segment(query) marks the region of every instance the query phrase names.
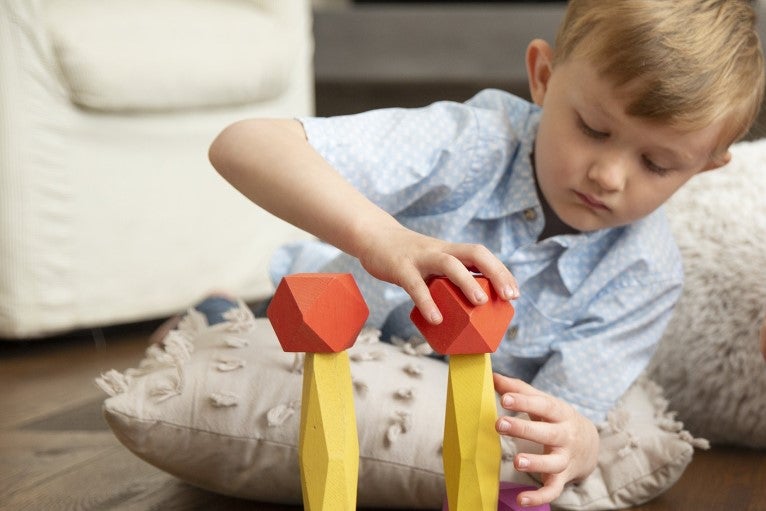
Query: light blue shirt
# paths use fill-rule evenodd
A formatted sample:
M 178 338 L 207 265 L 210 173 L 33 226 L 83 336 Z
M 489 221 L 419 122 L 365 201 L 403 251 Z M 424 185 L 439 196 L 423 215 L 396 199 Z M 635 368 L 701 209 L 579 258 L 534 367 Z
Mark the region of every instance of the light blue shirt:
M 531 157 L 540 114 L 539 107 L 498 90 L 485 90 L 464 104 L 443 101 L 420 109 L 384 109 L 350 116 L 301 119 L 310 144 L 356 188 L 412 230 L 451 241 L 483 244 L 508 266 L 520 284 L 521 297 L 513 303 L 517 313 L 493 359 L 493 370 L 528 381 L 537 388 L 563 399 L 594 421 L 601 421 L 647 364 L 679 298 L 683 275 L 681 259 L 662 210 L 628 226 L 580 234 L 560 235 L 538 242 L 545 220 L 536 189 Z M 273 260 L 272 275 L 276 282 L 285 274 L 299 272 L 352 272 L 371 310 L 369 323 L 406 339 L 417 332 L 408 317 L 413 303 L 402 289 L 370 277 L 355 259 L 321 242 L 305 242 L 281 248 Z

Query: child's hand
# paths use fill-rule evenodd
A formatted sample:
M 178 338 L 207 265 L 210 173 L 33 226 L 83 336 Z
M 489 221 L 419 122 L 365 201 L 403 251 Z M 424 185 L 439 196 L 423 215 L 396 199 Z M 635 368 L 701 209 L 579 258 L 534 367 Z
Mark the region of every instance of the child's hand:
M 532 441 L 543 446 L 543 454 L 518 453 L 513 461 L 516 469 L 523 472 L 536 472 L 541 474 L 544 485 L 537 490 L 520 493 L 518 503 L 524 506 L 540 505 L 554 501 L 561 493 L 566 483 L 587 477 L 596 467 L 599 447 L 599 437 L 594 424 L 575 410 L 571 405 L 559 399 L 535 389 L 524 381 L 494 374 L 495 390 L 502 395 L 501 404 L 508 411 L 526 413 L 532 420 L 519 417 L 502 417 L 495 423 L 498 433 Z
M 482 245 L 458 243 L 451 243 L 417 233 L 400 225 L 376 230 L 375 235 L 367 236 L 363 249 L 358 251 L 358 257 L 363 267 L 376 278 L 393 283 L 401 287 L 408 293 L 423 316 L 435 325 L 442 321 L 442 317 L 431 296 L 426 282 L 429 277 L 445 276 L 458 286 L 471 303 L 478 305 L 486 302 L 488 298 L 470 271 L 478 271 L 488 278 L 501 298 L 507 300 L 517 298 L 519 294 L 517 283 L 507 267 Z

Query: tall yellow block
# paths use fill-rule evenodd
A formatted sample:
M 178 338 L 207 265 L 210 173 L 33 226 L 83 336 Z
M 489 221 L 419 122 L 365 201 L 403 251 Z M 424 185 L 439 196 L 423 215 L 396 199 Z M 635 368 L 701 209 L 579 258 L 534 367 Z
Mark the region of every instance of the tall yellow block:
M 437 326 L 426 321 L 417 309 L 412 310 L 411 319 L 437 353 L 450 355 L 443 446 L 443 462 L 449 511 L 496 511 L 498 504 L 501 452 L 500 439 L 494 427 L 497 418 L 490 355 L 497 349 L 515 312 L 510 303 L 499 298 L 486 277 L 476 276 L 477 281 L 490 299 L 485 304 L 476 306 L 470 303 L 459 288 L 445 278 L 435 278 L 428 284 L 432 298 L 443 314 L 445 320 Z
M 323 510 L 331 511 L 356 509 L 359 449 L 348 353 L 344 351 L 339 353 L 306 353 L 304 370 L 299 451 L 304 508 L 310 511 Z
M 450 355 L 443 449 L 443 461 L 449 506 L 451 511 L 497 511 L 501 454 L 500 438 L 494 428 L 497 414 L 492 379 L 492 372 L 489 354 Z
M 305 352 L 299 447 L 299 459 L 304 508 L 310 511 L 352 511 L 356 509 L 359 451 L 349 359 L 345 350 L 352 346 L 369 313 L 367 306 L 351 274 L 292 274 L 284 277 L 277 288 L 267 313 L 282 348 L 287 352 Z

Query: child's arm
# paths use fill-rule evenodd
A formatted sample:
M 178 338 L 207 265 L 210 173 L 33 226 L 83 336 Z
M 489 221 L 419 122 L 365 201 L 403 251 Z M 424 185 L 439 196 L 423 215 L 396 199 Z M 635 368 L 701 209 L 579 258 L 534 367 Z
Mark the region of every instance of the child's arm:
M 565 484 L 587 477 L 596 468 L 599 446 L 599 436 L 594 424 L 564 401 L 537 390 L 523 381 L 494 374 L 495 390 L 502 395 L 501 401 L 503 408 L 513 412 L 526 413 L 532 420 L 519 417 L 501 417 L 496 424 L 497 431 L 502 434 L 531 441 L 543 447 L 543 454 L 520 453 L 515 456 L 514 465 L 518 471 L 540 473 L 544 484 L 539 490 L 521 493 L 518 498 L 521 505 L 532 506 L 552 502 L 560 495 Z
M 402 226 L 396 219 L 358 192 L 311 147 L 300 123 L 294 120 L 247 120 L 230 125 L 212 143 L 209 154 L 212 164 L 225 179 L 252 201 L 277 216 L 358 258 L 365 269 L 376 278 L 399 285 L 407 292 L 423 315 L 433 323 L 441 322 L 441 316 L 431 297 L 425 282 L 429 276 L 444 275 L 457 285 L 471 302 L 479 305 L 488 299 L 467 268 L 474 268 L 489 278 L 499 295 L 505 299 L 518 297 L 518 287 L 509 270 L 486 247 L 470 244 L 450 243 L 417 233 Z

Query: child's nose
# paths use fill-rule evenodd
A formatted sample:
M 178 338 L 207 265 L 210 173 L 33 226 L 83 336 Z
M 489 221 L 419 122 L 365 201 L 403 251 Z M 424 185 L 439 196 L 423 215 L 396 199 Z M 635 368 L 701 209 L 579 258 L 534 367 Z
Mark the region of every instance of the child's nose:
M 590 168 L 588 174 L 588 178 L 596 182 L 601 189 L 606 192 L 618 192 L 623 190 L 625 185 L 627 164 L 624 158 L 619 155 L 608 155 L 593 163 Z

